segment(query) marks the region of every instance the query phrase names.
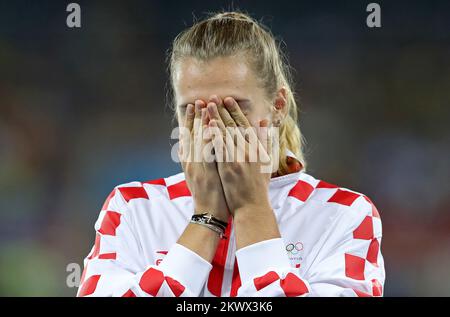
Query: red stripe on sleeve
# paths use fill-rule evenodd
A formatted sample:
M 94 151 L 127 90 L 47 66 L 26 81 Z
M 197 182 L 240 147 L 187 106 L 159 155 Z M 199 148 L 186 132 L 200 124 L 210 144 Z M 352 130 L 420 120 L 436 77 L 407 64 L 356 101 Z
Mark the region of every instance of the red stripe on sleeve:
M 353 238 L 356 239 L 370 240 L 373 239 L 374 235 L 373 230 L 373 226 L 372 217 L 370 216 L 366 216 L 359 226 L 353 231 Z
M 226 261 L 229 243 L 229 238 L 225 239 L 221 239 L 216 250 L 216 252 L 212 262 L 212 268 L 210 272 L 207 284 L 208 289 L 210 293 L 220 298 L 222 291 L 222 287 L 225 263 Z M 225 231 L 225 236 L 229 237 L 231 230 L 232 224 L 232 220 L 231 215 L 228 220 L 228 225 Z
M 139 285 L 143 291 L 144 290 L 147 293 L 155 297 L 156 296 L 164 281 L 165 280 L 164 275 L 162 272 L 153 268 L 149 268 L 142 276 L 140 280 Z
M 111 211 L 107 211 L 104 217 L 100 227 L 99 232 L 105 235 L 110 235 L 115 236 L 117 227 L 120 225 L 120 220 L 121 214 L 116 212 Z
M 348 254 L 345 254 L 345 272 L 346 276 L 357 280 L 364 280 L 365 260 L 366 259 L 360 258 L 360 257 Z
M 338 186 L 331 184 L 321 180 L 316 187 L 317 188 L 338 188 Z
M 313 191 L 314 190 L 313 186 L 301 180 L 297 182 L 297 183 L 290 191 L 288 195 L 289 196 L 294 197 L 304 202 L 307 200 Z
M 188 188 L 185 180 L 178 183 L 168 186 L 167 188 L 169 195 L 169 197 L 171 200 L 179 197 L 187 196 L 191 196 L 191 194 Z
M 90 277 L 83 283 L 81 288 L 78 294 L 80 297 L 89 295 L 95 292 L 97 285 L 101 275 L 94 275 Z
M 114 259 L 115 261 L 116 257 L 116 253 L 107 253 L 103 254 L 100 254 L 98 258 L 101 259 Z
M 121 296 L 123 297 L 136 297 L 135 293 L 130 289 L 131 290 L 129 290 L 125 293 Z
M 305 283 L 299 277 L 292 273 L 288 273 L 285 278 L 281 280 L 280 285 L 284 292 L 287 297 L 295 297 L 303 295 L 307 293 L 308 293 L 308 289 Z
M 370 282 L 372 282 L 372 288 L 373 296 L 382 296 L 382 286 L 380 282 L 378 280 L 374 279 Z
M 376 238 L 371 241 L 366 258 L 370 263 L 376 266 L 378 266 L 377 259 L 378 261 L 378 255 L 380 247 L 378 240 Z
M 254 279 L 254 284 L 257 291 L 261 290 L 262 289 L 276 281 L 280 278 L 278 274 L 274 271 L 269 271 L 269 272 L 262 276 Z
M 360 195 L 357 194 L 352 192 L 339 189 L 338 189 L 334 195 L 328 200 L 328 202 L 332 202 L 348 206 L 351 206 L 352 204 Z
M 164 178 L 162 178 L 160 179 L 152 180 L 143 182 L 143 184 L 147 184 L 158 185 L 166 186 L 166 183 Z
M 370 294 L 354 289 L 353 290 L 358 297 L 373 297 Z
M 176 297 L 178 297 L 184 292 L 185 288 L 183 285 L 176 280 L 171 278 L 171 277 L 166 276 L 165 278 L 166 282 L 171 290 L 175 296 Z
M 130 200 L 140 198 L 149 199 L 148 195 L 144 188 L 142 187 L 122 187 L 118 188 L 126 202 L 129 202 Z

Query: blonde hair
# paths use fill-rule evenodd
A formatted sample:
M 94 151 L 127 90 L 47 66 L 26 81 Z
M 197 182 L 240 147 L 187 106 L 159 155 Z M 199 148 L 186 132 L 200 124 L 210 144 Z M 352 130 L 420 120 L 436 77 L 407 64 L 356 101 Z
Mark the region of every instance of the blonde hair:
M 298 125 L 298 108 L 292 88 L 293 84 L 289 65 L 274 37 L 270 31 L 263 25 L 246 14 L 239 12 L 224 12 L 211 15 L 207 18 L 196 23 L 179 34 L 174 40 L 169 56 L 169 69 L 172 92 L 173 90 L 173 76 L 176 63 L 183 58 L 190 57 L 203 61 L 207 61 L 217 57 L 232 56 L 241 53 L 245 53 L 268 96 L 273 101 L 279 88 L 286 87 L 287 114 L 280 124 L 279 147 L 279 165 L 278 174 L 283 175 L 288 173 L 286 158 L 286 149 L 292 151 L 303 166 L 303 171 L 306 166 L 303 150 L 304 140 Z

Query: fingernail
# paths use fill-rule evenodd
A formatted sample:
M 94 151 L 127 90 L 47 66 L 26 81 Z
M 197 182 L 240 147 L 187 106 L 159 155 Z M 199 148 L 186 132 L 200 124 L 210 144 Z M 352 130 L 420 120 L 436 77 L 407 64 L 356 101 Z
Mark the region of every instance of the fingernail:
M 195 104 L 195 112 L 196 112 L 200 111 L 201 107 L 201 104 L 200 103 L 196 101 Z
M 204 103 L 202 100 L 196 100 L 195 102 L 195 106 L 196 110 L 200 110 L 202 107 Z
M 187 107 L 187 113 L 191 115 L 192 114 L 194 113 L 194 105 L 190 104 L 188 104 Z
M 220 101 L 217 95 L 211 95 L 209 100 L 215 103 L 219 104 L 220 102 Z
M 229 107 L 233 106 L 234 102 L 234 99 L 230 97 L 228 97 L 224 100 L 224 104 L 228 107 Z

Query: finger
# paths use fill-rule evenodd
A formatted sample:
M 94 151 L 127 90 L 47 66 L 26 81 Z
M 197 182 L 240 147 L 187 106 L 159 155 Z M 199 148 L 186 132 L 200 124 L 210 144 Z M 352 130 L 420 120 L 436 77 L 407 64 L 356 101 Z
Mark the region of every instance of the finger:
M 202 111 L 201 109 L 205 107 L 205 103 L 201 100 L 196 100 L 194 104 L 195 106 L 195 111 L 193 127 L 191 131 L 190 140 L 190 155 L 189 157 L 192 162 L 200 162 L 201 160 L 202 133 L 201 120 L 201 115 Z
M 215 95 L 210 96 L 210 101 L 216 103 L 219 115 L 221 119 L 226 127 L 236 127 L 237 125 L 235 121 L 233 119 L 230 114 L 225 107 L 222 99 Z
M 194 104 L 195 104 L 195 112 L 193 128 L 193 134 L 194 138 L 198 138 L 199 137 L 198 134 L 201 133 L 202 121 L 201 117 L 202 113 L 202 109 L 206 107 L 205 102 L 204 102 L 201 100 L 196 100 Z
M 225 159 L 227 156 L 227 149 L 225 144 L 224 139 L 221 135 L 222 134 L 218 125 L 218 123 L 215 119 L 211 119 L 209 123 L 209 126 L 212 132 L 212 142 L 216 159 L 216 162 L 220 163 L 225 161 Z
M 236 123 L 233 119 L 230 114 L 227 110 L 223 105 L 219 105 L 218 110 L 220 116 L 225 126 L 228 128 L 228 127 L 233 128 L 237 128 L 237 124 Z
M 211 131 L 212 127 L 209 127 L 210 117 L 207 108 L 201 108 L 201 119 L 203 131 L 202 142 L 202 150 L 203 164 L 205 169 L 216 169 L 216 165 L 215 163 L 216 159 L 216 155 L 214 150 L 214 146 L 212 142 L 212 138 L 213 134 Z M 222 132 L 217 131 L 220 138 Z
M 194 117 L 195 116 L 194 105 L 192 104 L 188 104 L 186 108 L 186 114 L 184 127 L 191 131 L 193 127 Z
M 202 140 L 203 146 L 211 140 L 211 135 L 209 129 L 209 119 L 208 112 L 206 108 L 202 108 L 204 109 L 201 109 L 201 119 L 203 130 L 203 136 Z
M 236 122 L 237 126 L 247 128 L 251 126 L 249 122 L 245 116 L 242 112 L 237 102 L 232 97 L 228 97 L 224 99 L 224 104 L 226 108 L 230 114 L 233 120 Z
M 224 145 L 227 150 L 226 153 L 231 154 L 232 152 L 236 159 L 245 160 L 245 147 L 246 141 L 244 137 L 244 133 L 240 132 L 233 119 L 230 120 L 234 123 L 230 126 L 225 126 L 225 125 L 221 118 L 216 105 L 214 109 L 214 114 L 216 123 L 222 133 L 224 141 Z M 224 111 L 228 112 L 225 108 Z M 215 118 L 219 118 L 218 120 Z
M 208 126 L 209 121 L 210 119 L 207 108 L 202 108 L 201 113 L 201 123 L 203 127 Z
M 201 100 L 196 100 L 195 103 L 195 118 L 196 118 L 200 119 L 201 117 L 201 109 L 205 107 L 205 102 Z
M 191 132 L 192 132 L 195 113 L 193 104 L 188 104 L 186 108 L 186 113 L 184 123 L 184 125 L 180 127 L 180 137 L 179 152 L 179 156 L 181 161 L 186 161 L 189 154 Z
M 205 103 L 204 102 L 200 100 L 196 100 L 195 103 L 195 114 L 194 118 L 193 131 L 195 135 L 198 131 L 201 125 L 201 109 L 205 107 Z
M 270 158 L 271 141 L 269 133 L 269 121 L 265 119 L 261 120 L 259 124 L 259 128 L 257 132 L 258 135 L 259 145 L 258 149 L 261 162 L 265 162 L 263 163 L 269 162 Z
M 203 140 L 202 144 L 202 148 L 203 164 L 205 169 L 210 170 L 217 168 L 215 163 L 216 159 L 213 145 L 212 140 L 213 135 L 211 131 L 213 129 L 209 125 L 210 120 L 208 118 L 208 113 L 206 108 L 202 108 L 202 112 Z M 220 131 L 218 131 L 220 138 Z
M 227 121 L 229 122 L 228 125 L 225 124 L 220 114 L 217 106 L 214 102 L 210 102 L 207 107 L 211 118 L 216 120 L 218 126 L 222 132 L 227 147 L 230 152 L 233 146 L 238 146 L 239 148 L 238 150 L 242 148 L 246 140 L 242 138 L 245 136 L 245 132 L 240 130 L 244 127 L 237 127 L 236 123 L 229 113 L 227 109 L 222 106 L 224 111 L 228 117 Z
M 201 124 L 203 128 L 206 124 L 207 126 L 207 110 L 206 108 L 202 108 L 201 111 Z
M 217 104 L 213 102 L 209 102 L 207 106 L 208 112 L 210 119 L 215 121 L 215 123 L 222 133 L 222 135 L 225 139 L 226 133 L 226 129 L 224 124 L 220 116 L 217 108 Z
M 178 157 L 180 162 L 182 166 L 183 172 L 185 169 L 185 160 L 183 156 L 183 147 L 181 143 L 181 140 L 180 143 L 178 150 Z
M 188 145 L 188 138 L 189 138 L 192 131 L 194 119 L 195 112 L 194 111 L 194 105 L 192 104 L 188 104 L 186 108 L 186 114 L 184 122 L 184 125 L 179 127 L 180 133 L 180 142 L 184 142 Z

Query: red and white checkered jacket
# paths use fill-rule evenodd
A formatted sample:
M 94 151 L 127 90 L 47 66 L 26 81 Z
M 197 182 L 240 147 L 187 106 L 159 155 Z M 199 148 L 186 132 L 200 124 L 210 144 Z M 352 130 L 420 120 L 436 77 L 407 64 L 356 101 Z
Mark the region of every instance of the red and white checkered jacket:
M 144 182 L 133 182 L 117 186 L 106 199 L 95 226 L 96 234 L 95 244 L 84 262 L 85 266 L 77 296 L 294 296 L 382 296 L 385 277 L 384 264 L 380 248 L 382 229 L 379 213 L 369 198 L 361 194 L 318 180 L 303 172 L 299 172 L 271 179 L 269 190 L 270 201 L 278 223 L 282 238 L 259 242 L 236 251 L 234 228 L 231 217 L 226 231 L 228 238 L 219 243 L 211 264 L 184 246 L 177 244 L 178 239 L 185 229 L 193 213 L 193 201 L 182 173 L 167 178 Z

